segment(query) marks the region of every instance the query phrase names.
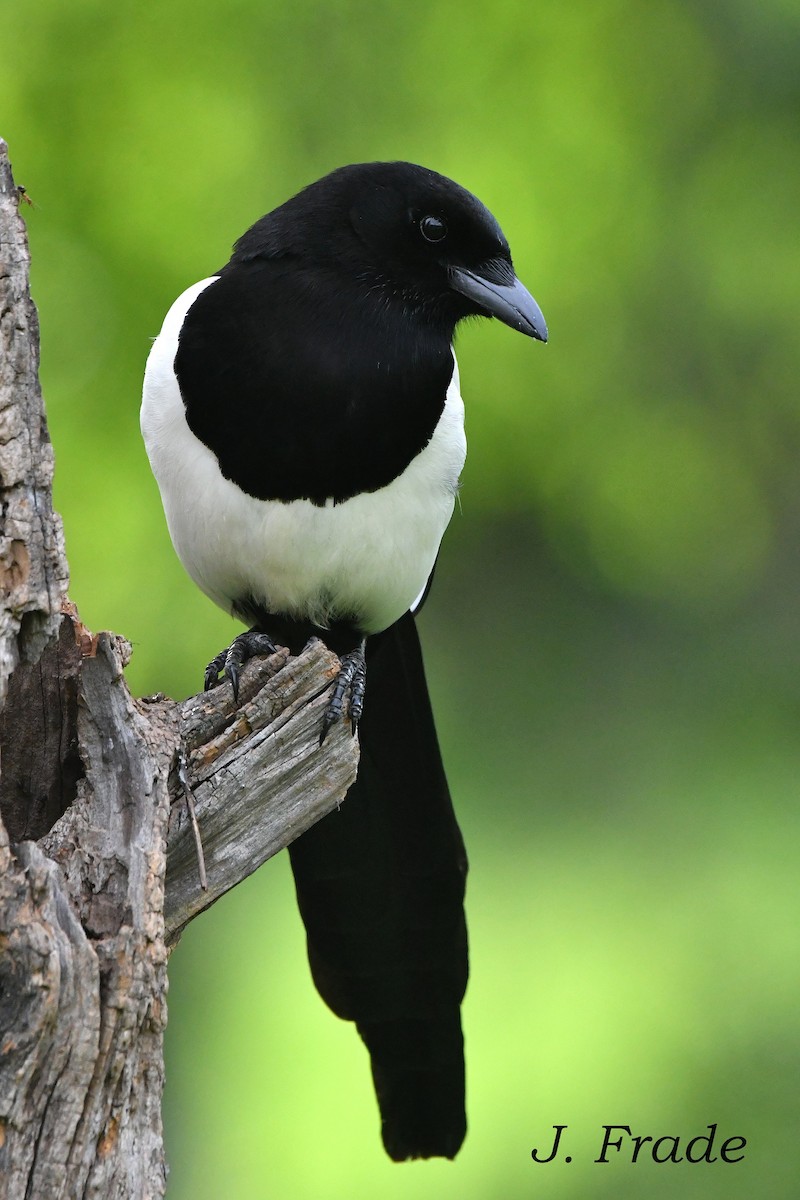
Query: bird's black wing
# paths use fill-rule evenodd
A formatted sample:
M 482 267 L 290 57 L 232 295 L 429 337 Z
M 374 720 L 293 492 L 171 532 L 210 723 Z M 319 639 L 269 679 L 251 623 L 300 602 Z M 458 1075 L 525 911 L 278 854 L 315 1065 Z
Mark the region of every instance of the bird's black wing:
M 386 1151 L 394 1160 L 456 1155 L 465 1135 L 464 1066 L 460 1006 L 467 982 L 467 935 L 463 906 L 467 861 L 442 765 L 414 618 L 410 613 L 367 643 L 367 698 L 360 727 L 361 755 L 358 776 L 340 810 L 323 819 L 289 847 L 300 909 L 306 927 L 311 968 L 318 991 L 338 1016 L 354 1021 L 370 1053 Z

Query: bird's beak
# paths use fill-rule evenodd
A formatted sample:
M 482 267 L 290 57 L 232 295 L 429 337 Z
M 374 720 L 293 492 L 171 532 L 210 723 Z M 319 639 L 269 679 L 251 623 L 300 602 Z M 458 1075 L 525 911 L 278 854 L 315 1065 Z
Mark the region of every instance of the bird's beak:
M 547 325 L 538 304 L 519 280 L 506 261 L 486 263 L 486 267 L 476 272 L 465 268 L 450 267 L 448 273 L 451 287 L 473 301 L 485 315 L 494 316 L 512 328 L 546 343 L 548 336 Z

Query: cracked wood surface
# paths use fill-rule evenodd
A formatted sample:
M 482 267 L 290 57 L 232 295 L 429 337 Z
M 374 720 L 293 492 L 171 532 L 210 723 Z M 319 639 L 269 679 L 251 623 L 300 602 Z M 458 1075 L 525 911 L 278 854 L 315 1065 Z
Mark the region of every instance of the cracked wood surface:
M 9 163 L 6 143 L 0 139 L 0 597 L 0 707 L 5 699 L 9 677 L 20 660 L 34 662 L 58 628 L 58 609 L 68 587 L 68 572 L 61 521 L 53 511 L 51 495 L 53 456 L 38 378 L 39 352 L 39 325 L 28 284 L 30 260 L 24 223 L 18 213 L 19 199 Z

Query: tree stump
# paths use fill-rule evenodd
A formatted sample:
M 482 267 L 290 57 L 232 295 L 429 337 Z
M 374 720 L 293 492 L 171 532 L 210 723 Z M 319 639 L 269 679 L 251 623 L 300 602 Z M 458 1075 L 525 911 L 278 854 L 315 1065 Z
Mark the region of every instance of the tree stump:
M 123 674 L 131 650 L 125 639 L 107 632 L 91 635 L 67 599 L 68 572 L 61 523 L 51 504 L 53 457 L 38 380 L 39 329 L 29 292 L 27 239 L 5 144 L 0 139 L 0 813 L 0 1200 L 144 1199 L 163 1195 L 166 1175 L 161 1120 L 167 957 L 188 922 L 342 801 L 357 772 L 358 745 L 343 722 L 318 746 L 321 715 L 339 660 L 316 640 L 294 659 L 285 650 L 244 667 L 238 703 L 225 685 L 179 704 L 162 696 L 132 699 Z M 201 884 L 194 820 L 202 834 L 207 886 Z

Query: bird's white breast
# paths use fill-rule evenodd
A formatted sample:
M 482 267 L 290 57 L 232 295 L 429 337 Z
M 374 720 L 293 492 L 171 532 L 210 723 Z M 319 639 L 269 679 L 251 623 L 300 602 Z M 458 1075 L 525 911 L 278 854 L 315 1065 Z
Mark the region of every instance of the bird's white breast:
M 173 366 L 179 333 L 187 311 L 202 290 L 216 282 L 214 276 L 189 288 L 170 309 L 147 362 L 140 423 L 152 467 L 159 486 L 171 537 L 184 568 L 201 589 L 227 612 L 237 600 L 250 596 L 270 611 L 310 620 L 323 627 L 336 618 L 357 618 L 364 632 L 375 633 L 399 618 L 418 598 L 432 570 L 443 534 L 451 516 L 460 473 L 465 459 L 464 411 L 455 359 L 443 413 L 428 444 L 388 486 L 323 508 L 303 499 L 290 502 L 257 500 L 223 477 L 214 454 L 190 431 Z M 235 420 L 235 405 L 221 397 L 221 419 Z

